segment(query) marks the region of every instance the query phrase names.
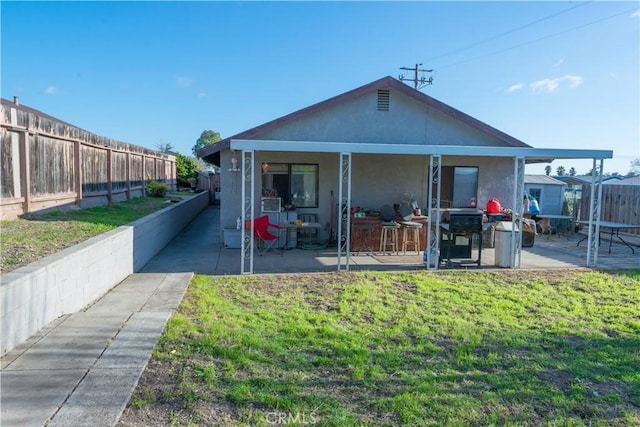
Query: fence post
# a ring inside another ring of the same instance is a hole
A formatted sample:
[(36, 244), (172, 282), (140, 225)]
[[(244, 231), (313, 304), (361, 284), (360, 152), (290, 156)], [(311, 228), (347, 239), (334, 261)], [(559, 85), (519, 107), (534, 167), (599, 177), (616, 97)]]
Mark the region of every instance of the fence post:
[(146, 157), (144, 153), (142, 155), (142, 188), (143, 186), (142, 195), (146, 197), (146, 181), (147, 177), (146, 166)]
[(76, 203), (80, 206), (82, 199), (82, 168), (81, 170), (82, 161), (81, 157), (82, 155), (81, 144), (79, 140), (74, 142), (74, 185), (76, 192)]
[(108, 203), (111, 204), (113, 203), (112, 184), (112, 149), (108, 147), (107, 152), (107, 195)]
[(131, 159), (130, 153), (128, 150), (126, 153), (125, 176), (126, 174), (126, 194), (127, 200), (131, 199), (131, 182), (130, 169), (131, 169), (130, 165)]
[(29, 213), (31, 210), (31, 194), (30, 161), (29, 138), (29, 134), (28, 129), (19, 133), (20, 157), (20, 168), (23, 172), (21, 175), (21, 186), (23, 189), (24, 202), (23, 213)]

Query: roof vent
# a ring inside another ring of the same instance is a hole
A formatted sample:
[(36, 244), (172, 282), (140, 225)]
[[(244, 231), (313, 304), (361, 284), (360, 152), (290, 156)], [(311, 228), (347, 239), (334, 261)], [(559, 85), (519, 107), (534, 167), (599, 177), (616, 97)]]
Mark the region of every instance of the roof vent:
[(389, 111), (390, 90), (386, 89), (379, 89), (378, 91), (377, 104), (377, 110), (380, 111)]

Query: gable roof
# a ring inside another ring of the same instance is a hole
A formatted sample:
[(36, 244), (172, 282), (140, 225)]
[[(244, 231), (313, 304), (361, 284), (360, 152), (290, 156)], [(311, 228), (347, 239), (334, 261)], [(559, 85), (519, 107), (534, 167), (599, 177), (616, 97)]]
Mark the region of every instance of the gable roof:
[(253, 139), (284, 125), (345, 103), (369, 93), (373, 93), (380, 89), (392, 88), (422, 103), (464, 123), (503, 142), (512, 147), (530, 147), (529, 145), (498, 130), (442, 102), (419, 91), (392, 77), (387, 76), (360, 87), (312, 105), (258, 126), (224, 139), (216, 143), (198, 150), (198, 156), (212, 163), (219, 162), (219, 152), (230, 148), (231, 139)]

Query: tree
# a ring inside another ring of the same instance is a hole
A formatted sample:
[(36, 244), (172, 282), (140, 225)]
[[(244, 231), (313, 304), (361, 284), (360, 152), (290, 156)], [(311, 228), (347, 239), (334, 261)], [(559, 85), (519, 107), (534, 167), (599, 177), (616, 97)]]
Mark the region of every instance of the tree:
[(547, 176), (549, 176), (552, 170), (552, 167), (549, 165), (548, 164), (545, 168), (545, 172)]
[(576, 176), (577, 173), (575, 168), (573, 167), (571, 167), (569, 171), (569, 175), (572, 176)]
[(200, 149), (212, 144), (219, 142), (221, 138), (219, 133), (212, 130), (205, 130), (200, 135), (192, 149), (194, 156), (197, 156), (197, 151)]
[(158, 152), (159, 151), (163, 153), (172, 153), (174, 149), (174, 148), (170, 142), (166, 142), (162, 141), (157, 145)]
[(559, 166), (556, 170), (558, 176), (562, 176), (565, 175), (566, 171), (564, 167), (563, 166)]
[(639, 176), (640, 174), (640, 158), (636, 158), (630, 162), (630, 169), (626, 176), (626, 177), (630, 177)]
[(198, 166), (194, 158), (188, 157), (183, 155), (179, 153), (176, 153), (176, 171), (178, 186), (186, 187), (190, 187), (189, 178), (197, 178)]

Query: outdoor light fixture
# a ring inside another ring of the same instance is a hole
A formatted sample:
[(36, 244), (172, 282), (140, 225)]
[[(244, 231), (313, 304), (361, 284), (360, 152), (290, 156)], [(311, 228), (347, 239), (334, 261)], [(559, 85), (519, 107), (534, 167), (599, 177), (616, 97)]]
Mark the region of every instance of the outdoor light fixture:
[(263, 173), (264, 174), (268, 172), (269, 168), (269, 164), (267, 162), (263, 162), (261, 165), (261, 166)]

